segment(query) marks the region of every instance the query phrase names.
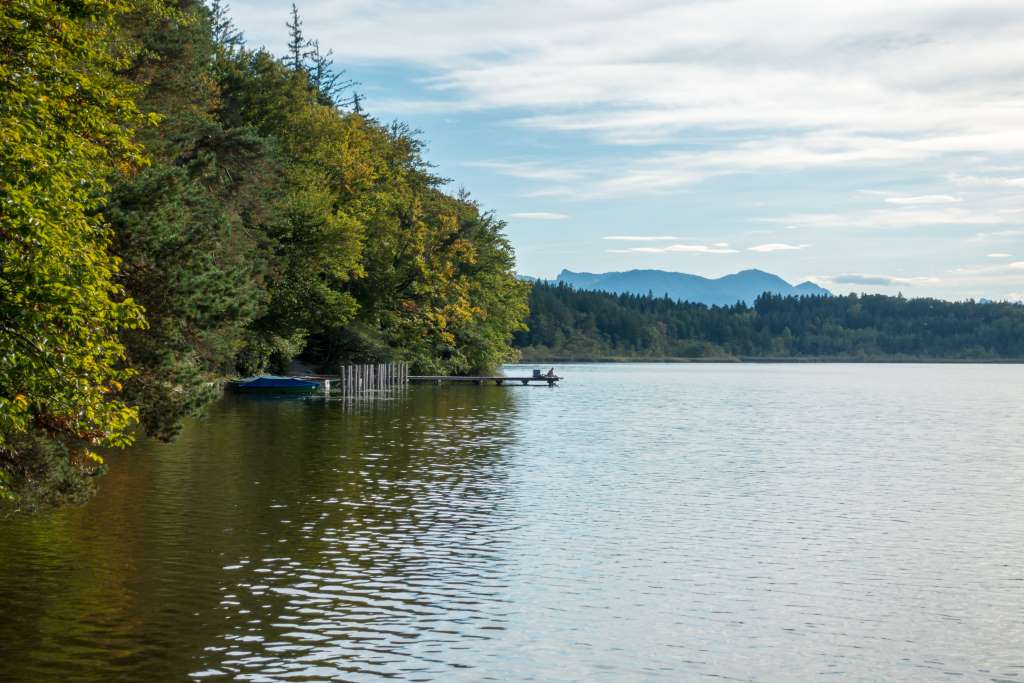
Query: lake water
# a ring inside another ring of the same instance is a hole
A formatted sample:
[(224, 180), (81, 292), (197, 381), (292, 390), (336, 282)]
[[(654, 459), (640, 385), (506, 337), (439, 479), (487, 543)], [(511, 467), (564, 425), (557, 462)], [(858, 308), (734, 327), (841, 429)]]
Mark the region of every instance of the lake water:
[(561, 387), (413, 387), (404, 396), (353, 406), (338, 400), (225, 398), (172, 445), (146, 443), (114, 458), (97, 498), (83, 508), (0, 524), (0, 681), (374, 681), (676, 681), (709, 678), (741, 681), (852, 680), (1024, 682), (1024, 365), (561, 365)]

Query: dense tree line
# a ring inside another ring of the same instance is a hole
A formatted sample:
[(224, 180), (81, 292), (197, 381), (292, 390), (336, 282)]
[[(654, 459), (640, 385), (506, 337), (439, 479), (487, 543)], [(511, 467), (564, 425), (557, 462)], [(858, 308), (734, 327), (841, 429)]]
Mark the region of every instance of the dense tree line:
[(751, 306), (714, 307), (647, 296), (575, 290), (569, 286), (535, 283), (530, 295), (529, 329), (516, 333), (515, 342), (527, 359), (672, 358), (714, 358), (743, 357), (857, 360), (1024, 360), (1024, 306), (1004, 303), (955, 302), (875, 295), (788, 297), (764, 294)]
[(13, 0), (0, 5), (0, 428), (0, 496), (57, 500), (82, 496), (102, 462), (93, 447), (127, 444), (136, 419), (147, 433), (166, 439), (215, 396), (217, 379), (284, 368), (295, 356), (325, 368), (349, 361), (408, 360), (418, 372), (462, 373), (492, 368), (509, 356), (511, 335), (526, 314), (527, 287), (514, 278), (514, 255), (498, 219), (482, 210), (464, 193), (451, 197), (427, 161), (417, 132), (400, 123), (382, 123), (367, 115), (351, 80), (333, 67), (330, 53), (305, 36), (297, 7), (288, 22), (289, 50), (283, 59), (246, 45), (222, 3), (193, 0)]

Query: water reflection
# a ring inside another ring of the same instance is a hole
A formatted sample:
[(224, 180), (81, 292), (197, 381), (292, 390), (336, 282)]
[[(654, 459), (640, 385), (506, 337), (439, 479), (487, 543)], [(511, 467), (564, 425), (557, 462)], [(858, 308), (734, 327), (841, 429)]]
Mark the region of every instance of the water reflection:
[(343, 678), (354, 672), (385, 674), (410, 670), (433, 671), (460, 664), (459, 639), (481, 637), (502, 624), (496, 591), (503, 562), (496, 548), (502, 528), (491, 516), (506, 475), (501, 453), (510, 441), (516, 394), (493, 386), (441, 390), (426, 389), (365, 402), (320, 399), (271, 401), (230, 396), (172, 445), (146, 443), (117, 459), (97, 498), (86, 507), (41, 518), (9, 522), (0, 559), (0, 646), (10, 680), (107, 680), (112, 673), (131, 678), (290, 673), (312, 678)]
[(0, 681), (245, 680), (253, 681), (486, 680), (586, 681), (723, 679), (784, 682), (826, 676), (864, 680), (928, 681), (948, 677), (1005, 682), (1024, 680), (1024, 507), (1024, 449), (1018, 413), (1024, 394), (1024, 367), (982, 366), (581, 366), (563, 369), (570, 379), (559, 387), (415, 387), (407, 394), (370, 402), (227, 398), (172, 445), (148, 444), (117, 458), (96, 499), (82, 509), (4, 523), (0, 554)]
[[(501, 453), (513, 439), (509, 430), (515, 396), (504, 389), (419, 392), (406, 401), (389, 405), (359, 404), (340, 429), (318, 434), (324, 427), (320, 418), (303, 430), (313, 443), (281, 444), (284, 451), (316, 452), (305, 477), (268, 497), (260, 538), (247, 552), (228, 558), (220, 584), (223, 628), (201, 657), (203, 668), (194, 676), (252, 673), (272, 677), (345, 680), (349, 676), (431, 675), (468, 664), (464, 645), (502, 627), (501, 584), (505, 560), (501, 551), (503, 523), (492, 515), (507, 476)], [(269, 418), (263, 443), (283, 430)], [(288, 459), (268, 454), (269, 458), (286, 463)]]

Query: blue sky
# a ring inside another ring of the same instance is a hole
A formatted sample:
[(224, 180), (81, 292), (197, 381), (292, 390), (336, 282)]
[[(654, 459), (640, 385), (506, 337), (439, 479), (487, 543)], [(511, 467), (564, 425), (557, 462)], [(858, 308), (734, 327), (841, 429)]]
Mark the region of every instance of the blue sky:
[[(785, 0), (493, 2), (305, 0), (299, 3), (307, 36), (334, 50), (339, 65), (360, 82), (367, 112), (383, 120), (400, 119), (422, 130), (437, 170), (506, 220), (521, 273), (551, 278), (563, 268), (595, 272), (658, 267), (714, 277), (752, 267), (776, 273), (793, 282), (810, 279), (836, 292), (862, 291), (923, 296), (1024, 300), (1024, 5), (1018, 0), (860, 0), (855, 3)], [(250, 42), (282, 54), (289, 3), (267, 0), (235, 0), (231, 14)]]

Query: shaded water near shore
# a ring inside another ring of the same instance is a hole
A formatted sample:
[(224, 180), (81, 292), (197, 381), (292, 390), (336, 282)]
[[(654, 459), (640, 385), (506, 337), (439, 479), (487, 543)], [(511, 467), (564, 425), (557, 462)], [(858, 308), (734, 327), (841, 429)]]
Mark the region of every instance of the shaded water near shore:
[(750, 365), (643, 365), (561, 366), (562, 387), (412, 387), (406, 395), (355, 406), (337, 400), (225, 398), (170, 446), (148, 442), (114, 458), (98, 497), (83, 508), (0, 523), (0, 681), (214, 680), (293, 681), (439, 680), (444, 681), (803, 680), (820, 677), (854, 680), (1024, 680), (1024, 366)]

